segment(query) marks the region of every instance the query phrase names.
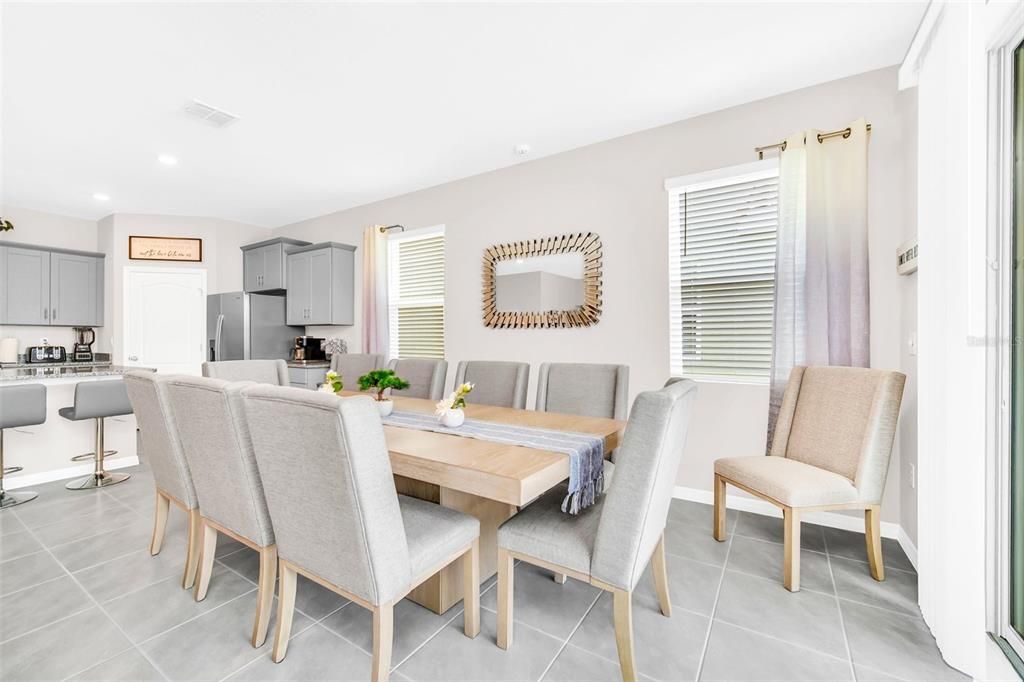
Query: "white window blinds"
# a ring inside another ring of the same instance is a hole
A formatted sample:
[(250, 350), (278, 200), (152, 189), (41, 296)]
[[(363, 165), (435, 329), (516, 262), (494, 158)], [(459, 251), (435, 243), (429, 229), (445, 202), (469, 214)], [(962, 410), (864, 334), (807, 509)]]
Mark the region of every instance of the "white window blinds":
[(667, 181), (670, 198), (670, 336), (671, 370), (673, 376), (712, 377), (741, 380), (767, 380), (771, 366), (775, 260), (778, 213), (778, 167), (775, 162), (750, 165), (706, 175)]
[(413, 357), (444, 358), (444, 316), (445, 248), (443, 227), (412, 232), (395, 234), (388, 242), (390, 354), (391, 358), (409, 358)]

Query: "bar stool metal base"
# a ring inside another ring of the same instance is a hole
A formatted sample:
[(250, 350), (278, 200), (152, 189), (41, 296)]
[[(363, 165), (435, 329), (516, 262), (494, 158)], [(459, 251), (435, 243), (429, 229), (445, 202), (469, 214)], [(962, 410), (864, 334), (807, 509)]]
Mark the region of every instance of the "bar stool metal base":
[[(82, 461), (88, 461), (95, 460), (95, 452), (88, 452), (72, 457), (71, 460), (75, 462)], [(104, 458), (108, 458), (117, 454), (118, 450), (104, 450)]]
[(127, 480), (130, 478), (130, 474), (122, 473), (117, 473), (103, 472), (100, 474), (91, 474), (82, 478), (68, 482), (65, 487), (69, 490), (89, 490), (118, 484)]
[(2, 491), (0, 494), (0, 509), (4, 509), (22, 504), (30, 501), (36, 498), (38, 493), (29, 491), (23, 492), (12, 492)]

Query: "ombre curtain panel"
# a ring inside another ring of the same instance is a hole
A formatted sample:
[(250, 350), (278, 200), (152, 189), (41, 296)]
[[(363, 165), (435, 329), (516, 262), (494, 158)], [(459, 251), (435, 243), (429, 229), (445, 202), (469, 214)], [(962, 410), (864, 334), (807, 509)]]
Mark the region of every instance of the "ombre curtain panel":
[(387, 238), (378, 225), (365, 228), (363, 238), (362, 289), (363, 353), (379, 354), (387, 358), (389, 350), (388, 265)]
[(864, 118), (849, 124), (849, 137), (818, 138), (823, 131), (809, 130), (790, 135), (780, 156), (779, 193), (779, 217), (777, 241), (768, 447), (772, 441), (776, 419), (792, 367), (802, 365), (870, 366), (867, 196), (867, 154), (868, 132)]

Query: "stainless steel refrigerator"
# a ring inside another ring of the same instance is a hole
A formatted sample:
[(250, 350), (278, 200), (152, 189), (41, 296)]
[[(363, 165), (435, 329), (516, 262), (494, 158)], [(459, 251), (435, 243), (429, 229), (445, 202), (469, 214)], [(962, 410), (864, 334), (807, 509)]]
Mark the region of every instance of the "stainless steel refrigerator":
[(278, 296), (233, 292), (208, 295), (207, 310), (208, 350), (207, 361), (254, 359), (289, 359), (295, 337), (304, 334), (304, 327), (285, 325), (285, 296)]

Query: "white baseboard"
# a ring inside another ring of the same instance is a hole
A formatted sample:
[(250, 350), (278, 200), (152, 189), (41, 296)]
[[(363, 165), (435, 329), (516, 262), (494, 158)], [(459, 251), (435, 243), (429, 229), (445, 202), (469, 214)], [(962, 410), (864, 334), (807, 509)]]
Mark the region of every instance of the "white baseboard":
[[(62, 469), (23, 475), (4, 477), (4, 485), (6, 489), (11, 490), (82, 476), (92, 473), (94, 469), (94, 465), (91, 461)], [(140, 460), (134, 455), (105, 460), (105, 469), (112, 470), (138, 465)]]
[[(812, 512), (801, 515), (801, 520), (828, 527), (864, 533), (864, 518), (833, 512)], [(726, 497), (726, 508), (780, 518), (782, 514), (779, 508), (766, 501), (747, 496), (732, 494)], [(917, 565), (917, 549), (899, 524), (882, 521), (880, 527), (882, 537), (894, 539), (898, 541), (915, 569)], [(675, 498), (709, 505), (714, 505), (714, 496), (712, 491), (680, 486), (675, 486), (673, 495)]]

